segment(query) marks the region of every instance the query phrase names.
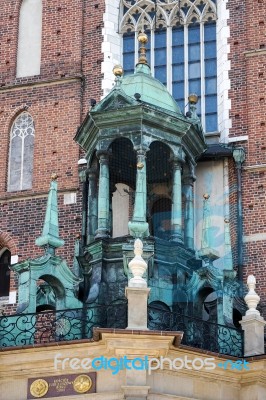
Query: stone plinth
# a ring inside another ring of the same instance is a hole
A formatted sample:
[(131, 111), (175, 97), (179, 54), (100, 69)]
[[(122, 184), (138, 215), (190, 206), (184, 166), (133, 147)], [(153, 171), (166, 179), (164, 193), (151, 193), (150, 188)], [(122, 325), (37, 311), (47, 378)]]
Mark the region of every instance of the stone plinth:
[(147, 330), (147, 302), (150, 290), (149, 288), (126, 287), (126, 296), (128, 300), (128, 325), (127, 329)]
[(250, 356), (264, 354), (264, 329), (266, 322), (257, 309), (257, 306), (260, 300), (260, 298), (255, 291), (256, 279), (254, 275), (249, 275), (247, 280), (247, 284), (249, 291), (244, 299), (248, 307), (246, 314), (242, 319), (240, 323), (244, 332), (244, 356)]
[(254, 314), (244, 316), (240, 322), (241, 326), (244, 331), (244, 356), (252, 356), (257, 355), (264, 354), (264, 329), (266, 322), (262, 316)]

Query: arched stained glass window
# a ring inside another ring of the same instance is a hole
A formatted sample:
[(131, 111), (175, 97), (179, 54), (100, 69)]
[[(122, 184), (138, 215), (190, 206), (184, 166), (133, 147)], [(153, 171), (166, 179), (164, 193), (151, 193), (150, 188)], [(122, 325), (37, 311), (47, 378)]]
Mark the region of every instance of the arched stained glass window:
[(216, 48), (216, 0), (121, 0), (121, 10), (120, 31), (123, 35), (123, 66), (126, 73), (132, 73), (138, 58), (138, 52), (137, 33), (144, 28), (150, 39), (148, 55), (152, 72), (154, 76), (166, 85), (168, 89), (180, 106), (181, 110), (185, 111), (189, 93), (196, 93), (199, 98), (197, 112), (201, 119), (206, 132), (217, 132), (217, 81)]
[(13, 124), (11, 131), (10, 143), (9, 168), (8, 191), (17, 191), (31, 189), (32, 185), (33, 162), (34, 142), (35, 131), (33, 118), (31, 116), (28, 112), (22, 112), (16, 119)]

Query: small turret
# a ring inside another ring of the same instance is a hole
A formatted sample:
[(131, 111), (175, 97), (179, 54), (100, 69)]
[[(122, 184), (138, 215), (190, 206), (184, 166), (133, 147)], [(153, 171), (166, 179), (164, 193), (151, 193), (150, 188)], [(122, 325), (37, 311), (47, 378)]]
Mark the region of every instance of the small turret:
[(59, 237), (58, 213), (57, 196), (57, 175), (52, 173), (50, 188), (48, 196), (46, 212), (45, 220), (43, 228), (42, 235), (36, 239), (36, 245), (40, 247), (45, 247), (47, 252), (54, 255), (55, 249), (64, 245), (64, 240)]

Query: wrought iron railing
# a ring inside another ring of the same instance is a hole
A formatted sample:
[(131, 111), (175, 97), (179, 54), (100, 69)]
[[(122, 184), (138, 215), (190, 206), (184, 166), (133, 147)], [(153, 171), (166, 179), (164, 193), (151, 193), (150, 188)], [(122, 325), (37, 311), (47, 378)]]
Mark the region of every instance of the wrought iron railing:
[(93, 331), (93, 327), (116, 328), (126, 328), (127, 324), (127, 305), (126, 300), (109, 305), (98, 305), (91, 307), (85, 307), (80, 309), (76, 309), (56, 311), (46, 311), (38, 313), (4, 316), (0, 317), (0, 347), (19, 346), (48, 343), (62, 341), (76, 340), (88, 338), (92, 338)]
[[(46, 311), (38, 313), (4, 316), (0, 317), (0, 347), (20, 346), (49, 343), (53, 342), (86, 339), (92, 338), (93, 331), (93, 327), (112, 328), (118, 328), (125, 329), (127, 326), (127, 301), (120, 301), (109, 305), (99, 305), (77, 309), (54, 311)], [(148, 328), (152, 330), (171, 331), (180, 331), (184, 332), (182, 344), (223, 354), (231, 355), (239, 357), (243, 357), (243, 332), (235, 328), (208, 322), (181, 314), (163, 310), (154, 306), (148, 306)]]
[(243, 331), (236, 328), (200, 320), (200, 319), (169, 311), (163, 310), (155, 306), (148, 306), (148, 327), (152, 330), (175, 331), (180, 331), (184, 332), (181, 344), (222, 354), (239, 357), (243, 357), (244, 353), (243, 345), (244, 341), (243, 336)]

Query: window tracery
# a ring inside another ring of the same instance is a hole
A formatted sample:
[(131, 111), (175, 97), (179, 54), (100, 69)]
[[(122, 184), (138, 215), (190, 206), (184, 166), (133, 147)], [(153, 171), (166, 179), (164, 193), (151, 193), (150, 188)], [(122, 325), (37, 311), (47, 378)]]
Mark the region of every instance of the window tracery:
[(170, 27), (182, 24), (184, 25), (197, 22), (200, 23), (209, 21), (215, 21), (217, 18), (215, 0), (135, 0), (122, 0), (123, 16), (120, 25), (120, 30), (122, 33), (141, 30), (143, 22), (144, 20), (145, 29), (150, 30), (154, 30), (155, 28)]
[(27, 112), (22, 112), (16, 119), (13, 124), (11, 131), (10, 142), (9, 168), (8, 191), (16, 191), (30, 189), (32, 186), (33, 158), (34, 143), (35, 131), (33, 117)]

